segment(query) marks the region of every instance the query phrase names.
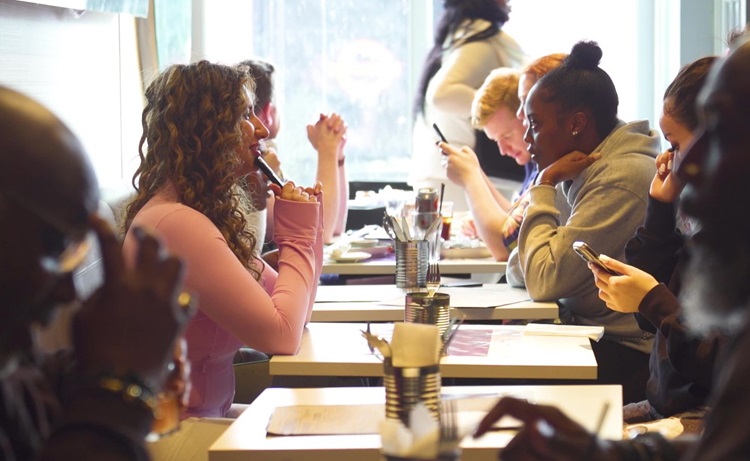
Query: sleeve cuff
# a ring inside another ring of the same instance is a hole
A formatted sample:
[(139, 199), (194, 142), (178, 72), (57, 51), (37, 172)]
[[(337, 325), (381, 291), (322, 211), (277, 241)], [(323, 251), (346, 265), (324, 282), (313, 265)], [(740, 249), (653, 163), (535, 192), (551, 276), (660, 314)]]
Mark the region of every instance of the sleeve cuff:
[(677, 313), (679, 307), (679, 303), (674, 295), (665, 284), (661, 283), (648, 292), (639, 305), (639, 313), (651, 323), (654, 327), (658, 329), (664, 320), (664, 319)]
[(316, 238), (320, 219), (319, 215), (321, 204), (320, 202), (300, 202), (281, 199), (277, 197), (274, 208), (274, 240), (281, 241), (278, 239), (291, 238), (298, 240), (307, 240), (314, 242)]
[(666, 234), (672, 234), (676, 225), (676, 204), (662, 202), (649, 196), (647, 203), (646, 217), (644, 221), (644, 228), (648, 233), (653, 235)]
[(549, 184), (541, 184), (532, 186), (529, 190), (530, 198), (530, 204), (551, 204), (554, 206), (555, 202), (555, 198), (557, 193), (557, 189)]

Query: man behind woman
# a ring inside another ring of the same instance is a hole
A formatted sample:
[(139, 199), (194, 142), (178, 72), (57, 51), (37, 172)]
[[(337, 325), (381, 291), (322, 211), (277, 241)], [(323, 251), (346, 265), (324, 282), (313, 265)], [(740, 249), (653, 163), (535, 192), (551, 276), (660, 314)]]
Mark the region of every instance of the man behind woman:
[(488, 137), (497, 143), (500, 154), (513, 158), (525, 171), (525, 177), (520, 190), (509, 200), (500, 194), (480, 168), (477, 156), (470, 147), (464, 146), (459, 149), (446, 143), (438, 144), (446, 158), (448, 178), (462, 188), (467, 198), (472, 217), (468, 224), (470, 234), (477, 233), (496, 260), (503, 261), (507, 260), (510, 252), (515, 248), (524, 211), (528, 203), (528, 191), (538, 172), (537, 167), (526, 147), (521, 106), (530, 88), (538, 79), (561, 63), (565, 55), (547, 55), (530, 63), (520, 75), (514, 70), (506, 68), (495, 69), (487, 78), (476, 94), (472, 106), (472, 122), (475, 128), (484, 130)]
[[(329, 243), (344, 231), (347, 215), (348, 184), (346, 174), (344, 149), (347, 129), (345, 122), (339, 114), (333, 113), (328, 115), (321, 114), (315, 122), (306, 127), (309, 141), (317, 154), (317, 163), (316, 180), (321, 182), (323, 192), (324, 242)], [(263, 141), (262, 156), (282, 179), (283, 177), (276, 141), (281, 125), (281, 117), (275, 101), (275, 84), (274, 80), (275, 68), (271, 63), (257, 59), (248, 59), (239, 64), (248, 68), (250, 75), (255, 82), (257, 99), (256, 114), (269, 131), (268, 137)], [(270, 215), (273, 209), (273, 197), (266, 203), (267, 193), (266, 182), (256, 175), (250, 175), (251, 183), (251, 193), (258, 209), (265, 210), (267, 204)], [(273, 233), (273, 219), (269, 219), (267, 223), (266, 239), (272, 243)]]

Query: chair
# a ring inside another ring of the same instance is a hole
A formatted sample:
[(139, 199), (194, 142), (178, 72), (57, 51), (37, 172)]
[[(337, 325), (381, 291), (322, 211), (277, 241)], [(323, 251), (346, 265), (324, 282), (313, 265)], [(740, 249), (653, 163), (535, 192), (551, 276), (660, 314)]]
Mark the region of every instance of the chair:
[(234, 361), (235, 387), (235, 394), (233, 403), (249, 404), (253, 402), (265, 389), (271, 385), (271, 377), (269, 373), (269, 357), (263, 353), (250, 348), (241, 348), (235, 355)]

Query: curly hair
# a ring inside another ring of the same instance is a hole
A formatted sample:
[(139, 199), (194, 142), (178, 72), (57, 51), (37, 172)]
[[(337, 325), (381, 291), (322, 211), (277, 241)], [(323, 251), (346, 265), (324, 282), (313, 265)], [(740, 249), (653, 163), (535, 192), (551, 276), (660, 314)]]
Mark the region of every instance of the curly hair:
[(619, 103), (618, 95), (613, 82), (610, 77), (599, 65), (603, 52), (597, 43), (592, 41), (580, 41), (574, 45), (570, 53), (559, 67), (552, 70), (539, 80), (536, 84), (544, 101), (548, 103), (557, 103), (562, 112), (567, 112), (584, 108), (590, 110), (595, 121), (597, 133), (602, 139), (613, 130), (617, 123), (617, 111)]
[(482, 85), (477, 91), (472, 104), (472, 125), (477, 129), (482, 129), (489, 119), (501, 108), (507, 108), (513, 115), (520, 104), (518, 93), (519, 71), (511, 68), (496, 68), (487, 77)]
[(178, 201), (208, 217), (219, 230), (234, 254), (256, 279), (261, 278), (254, 252), (256, 238), (245, 217), (254, 209), (244, 188), (245, 179), (239, 176), (240, 159), (234, 151), (242, 142), (241, 120), (248, 109), (248, 89), (252, 96), (254, 88), (246, 67), (233, 67), (201, 61), (190, 65), (173, 65), (160, 74), (146, 90), (146, 105), (142, 114), (143, 133), (139, 146), (140, 164), (133, 177), (133, 185), (138, 193), (126, 207), (125, 232), (130, 227), (136, 214), (164, 185), (171, 184), (176, 189)]

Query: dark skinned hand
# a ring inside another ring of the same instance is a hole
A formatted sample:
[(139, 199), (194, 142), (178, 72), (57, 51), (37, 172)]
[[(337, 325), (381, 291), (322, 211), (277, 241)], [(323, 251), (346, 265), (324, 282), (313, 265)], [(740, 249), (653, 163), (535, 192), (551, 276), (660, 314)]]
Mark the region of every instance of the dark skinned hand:
[(156, 391), (161, 390), (168, 370), (168, 364), (173, 361), (176, 342), (195, 310), (194, 301), (182, 308), (178, 303), (184, 273), (182, 261), (167, 253), (155, 237), (138, 228), (133, 230), (139, 245), (134, 266), (131, 270), (125, 267), (120, 243), (107, 222), (94, 215), (90, 221), (100, 243), (104, 269), (104, 283), (83, 305), (76, 315), (73, 331), (73, 340), (77, 361), (82, 372), (94, 374), (103, 372), (134, 373)]
[(594, 461), (611, 459), (607, 443), (597, 438), (576, 422), (570, 419), (556, 407), (532, 404), (524, 400), (508, 397), (504, 397), (496, 405), (481, 421), (474, 436), (479, 437), (490, 429), (494, 423), (504, 416), (509, 415), (523, 422), (524, 426), (499, 454), (499, 459), (511, 461), (542, 460), (576, 461), (587, 460)]
[(558, 159), (539, 173), (539, 183), (548, 182), (555, 184), (573, 179), (585, 169), (596, 161), (602, 157), (600, 153), (585, 154), (579, 151), (573, 151)]

